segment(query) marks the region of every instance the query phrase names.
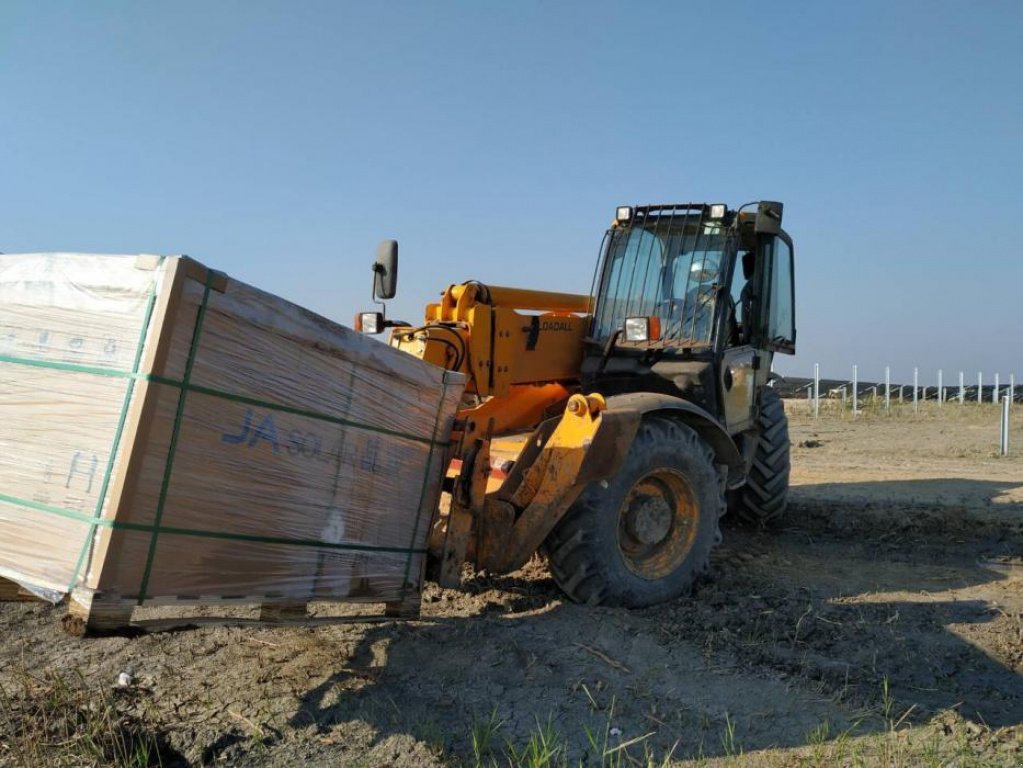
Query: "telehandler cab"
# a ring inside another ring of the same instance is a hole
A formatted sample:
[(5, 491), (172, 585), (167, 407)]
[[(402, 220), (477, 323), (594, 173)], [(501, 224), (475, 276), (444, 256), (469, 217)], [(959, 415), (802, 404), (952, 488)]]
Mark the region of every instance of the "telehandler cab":
[[(544, 550), (557, 583), (576, 602), (641, 607), (686, 593), (697, 575), (707, 570), (711, 550), (720, 540), (719, 519), (727, 507), (744, 519), (763, 524), (779, 516), (785, 507), (789, 472), (789, 433), (781, 399), (769, 385), (773, 354), (795, 352), (793, 245), (781, 226), (783, 204), (765, 201), (730, 210), (725, 205), (696, 203), (619, 207), (603, 241), (590, 296), (499, 287), (470, 282), (449, 286), (418, 326), (388, 321), (383, 313), (361, 313), (356, 327), (373, 334), (391, 328), (390, 345), (467, 377), (466, 394), (451, 437), (445, 506), (434, 516), (429, 543), (441, 585), (458, 586), (463, 562), (494, 572), (511, 572)], [(397, 242), (383, 242), (374, 265), (373, 299), (394, 298), (397, 276)]]

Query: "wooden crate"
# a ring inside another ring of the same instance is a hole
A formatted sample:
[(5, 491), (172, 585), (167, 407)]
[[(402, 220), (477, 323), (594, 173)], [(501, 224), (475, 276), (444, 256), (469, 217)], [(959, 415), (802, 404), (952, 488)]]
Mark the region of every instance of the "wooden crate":
[(438, 500), (453, 417), (465, 383), (462, 379), (184, 257), (120, 257), (71, 254), (0, 255), (0, 574), (57, 600), (70, 592), (72, 608), (94, 630), (125, 626), (135, 606), (171, 601), (177, 604), (239, 601), (292, 607), (315, 599), (415, 605), (421, 585), (426, 536)]

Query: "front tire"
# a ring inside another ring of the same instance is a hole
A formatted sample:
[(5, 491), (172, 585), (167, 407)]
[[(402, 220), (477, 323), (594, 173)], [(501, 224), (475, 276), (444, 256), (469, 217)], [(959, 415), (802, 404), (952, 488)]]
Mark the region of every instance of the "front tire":
[(550, 534), (545, 545), (554, 579), (572, 600), (580, 603), (642, 607), (669, 600), (688, 592), (695, 578), (708, 569), (710, 551), (720, 542), (718, 521), (725, 508), (723, 477), (715, 467), (713, 450), (690, 428), (677, 420), (661, 416), (645, 416), (620, 471), (610, 481), (590, 484)]

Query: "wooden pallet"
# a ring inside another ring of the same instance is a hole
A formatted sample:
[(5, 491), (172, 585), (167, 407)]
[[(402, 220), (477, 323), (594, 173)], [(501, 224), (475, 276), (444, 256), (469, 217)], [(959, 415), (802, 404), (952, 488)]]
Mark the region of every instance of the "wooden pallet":
[[(377, 607), (376, 612), (364, 611), (341, 615), (309, 615), (309, 603), (285, 600), (271, 596), (219, 597), (180, 597), (149, 600), (139, 607), (136, 601), (113, 595), (93, 595), (89, 601), (81, 595), (72, 595), (62, 627), (71, 635), (82, 637), (117, 634), (136, 634), (208, 626), (312, 626), (347, 623), (367, 623), (398, 620), (414, 620), (420, 617), (421, 597), (420, 593), (410, 593), (404, 600), (382, 603), (362, 603), (365, 608)], [(197, 616), (197, 609), (218, 608), (259, 608), (256, 616), (205, 615), (205, 611)], [(148, 608), (172, 608), (184, 615), (147, 618), (140, 616)], [(332, 601), (316, 601), (318, 605), (329, 605)], [(335, 604), (354, 608), (352, 602)]]
[(17, 583), (4, 579), (0, 578), (0, 602), (29, 601), (43, 601), (39, 597), (21, 587)]

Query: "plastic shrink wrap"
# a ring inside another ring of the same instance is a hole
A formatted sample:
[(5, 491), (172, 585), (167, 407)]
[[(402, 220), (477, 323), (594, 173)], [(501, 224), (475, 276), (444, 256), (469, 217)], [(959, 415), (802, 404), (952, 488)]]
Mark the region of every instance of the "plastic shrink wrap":
[(464, 380), (184, 257), (33, 254), (0, 256), (0, 576), (54, 602), (67, 595), (86, 613), (101, 603), (117, 614), (127, 607), (165, 601), (245, 600), (263, 603), (332, 600), (393, 602), (420, 591), (429, 523), (438, 501), (452, 423)]

